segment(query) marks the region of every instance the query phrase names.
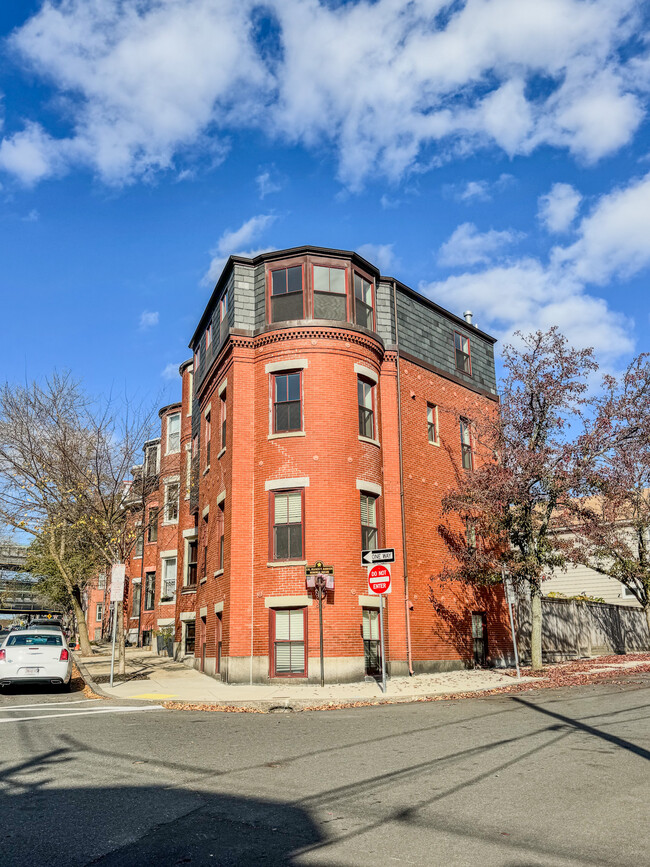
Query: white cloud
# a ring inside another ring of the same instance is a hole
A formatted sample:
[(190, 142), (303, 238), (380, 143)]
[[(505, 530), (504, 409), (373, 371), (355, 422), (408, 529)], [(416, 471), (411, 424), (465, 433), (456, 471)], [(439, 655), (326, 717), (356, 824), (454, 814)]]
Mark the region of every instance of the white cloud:
[(276, 175), (277, 173), (271, 169), (265, 169), (258, 174), (255, 180), (258, 187), (259, 195), (260, 199), (264, 199), (268, 195), (278, 192), (282, 189), (282, 185)]
[(376, 244), (368, 243), (357, 247), (357, 252), (364, 258), (378, 267), (383, 274), (388, 274), (390, 270), (397, 266), (397, 261), (393, 249), (394, 244)]
[(23, 222), (36, 222), (40, 219), (40, 215), (37, 209), (31, 209), (25, 217), (21, 218)]
[(520, 239), (523, 235), (512, 230), (497, 231), (493, 230), (481, 233), (473, 223), (466, 222), (458, 226), (447, 241), (441, 245), (438, 257), (439, 265), (450, 266), (488, 264), (500, 250)]
[[(524, 257), (474, 273), (466, 273), (421, 286), (423, 292), (456, 312), (469, 308), (475, 312), (477, 325), (495, 331), (500, 337), (509, 338), (515, 330), (529, 331), (557, 325), (576, 346), (594, 346), (602, 359), (610, 361), (634, 349), (633, 324), (626, 316), (610, 309), (605, 300), (588, 293), (589, 285), (606, 285), (615, 279), (625, 279), (650, 266), (650, 234), (647, 230), (647, 216), (650, 211), (650, 172), (643, 177), (600, 198), (577, 228), (577, 240), (569, 246), (554, 246), (546, 263), (532, 257)], [(455, 234), (469, 225), (464, 223)]]
[[(642, 39), (632, 41), (642, 27), (642, 0), (468, 0), (461, 4), (432, 0), (332, 3), (325, 0), (270, 0), (262, 6), (254, 0), (160, 0), (151, 4), (133, 0), (67, 0), (43, 5), (11, 38), (10, 44), (21, 59), (53, 87), (72, 129), (69, 137), (56, 139), (52, 132), (28, 123), (22, 131), (8, 133), (0, 146), (0, 168), (28, 183), (83, 165), (111, 184), (126, 183), (164, 169), (183, 170), (175, 163), (207, 154), (223, 160), (229, 133), (256, 128), (273, 137), (321, 150), (325, 144), (338, 152), (339, 178), (352, 190), (376, 173), (395, 179), (485, 147), (496, 147), (509, 155), (526, 154), (544, 144), (566, 149), (581, 159), (592, 162), (623, 147), (640, 125), (649, 77)], [(272, 20), (275, 43), (257, 39), (260, 14)]]
[(140, 330), (146, 330), (159, 324), (159, 312), (155, 311), (143, 311), (140, 317), (139, 326)]
[(273, 215), (265, 214), (252, 217), (235, 230), (225, 230), (211, 251), (212, 259), (208, 269), (201, 282), (205, 285), (213, 284), (219, 276), (229, 256), (237, 254), (251, 258), (263, 252), (267, 252), (271, 248), (267, 247), (251, 250), (243, 249), (265, 231), (277, 218)]
[(547, 194), (540, 197), (538, 201), (538, 217), (547, 230), (554, 233), (567, 232), (576, 215), (583, 196), (568, 183), (556, 183)]
[(650, 233), (648, 226), (650, 211), (650, 172), (643, 177), (601, 198), (589, 214), (579, 223), (579, 239), (568, 248), (555, 248), (553, 255), (558, 264), (570, 269), (577, 279), (603, 285), (616, 276), (626, 279), (650, 264)]
[(380, 202), (382, 209), (387, 210), (398, 208), (402, 203), (400, 199), (393, 199), (385, 194), (381, 195)]
[(502, 173), (496, 181), (491, 182), (485, 179), (468, 181), (461, 184), (451, 184), (443, 186), (443, 192), (457, 201), (464, 203), (470, 204), (477, 201), (490, 201), (493, 197), (494, 193), (499, 193), (515, 182), (515, 178), (510, 173)]
[(167, 364), (161, 372), (161, 376), (167, 380), (176, 380), (179, 376), (179, 364), (171, 362)]

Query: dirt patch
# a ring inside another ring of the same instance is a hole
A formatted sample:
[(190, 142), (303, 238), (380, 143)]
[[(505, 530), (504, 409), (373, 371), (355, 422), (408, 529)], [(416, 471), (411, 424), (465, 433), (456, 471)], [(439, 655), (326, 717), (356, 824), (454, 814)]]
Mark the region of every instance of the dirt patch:
[[(122, 674), (114, 673), (113, 681), (116, 683), (123, 683), (132, 681), (149, 680), (149, 673), (130, 673)], [(98, 675), (92, 678), (96, 684), (106, 684), (110, 683), (110, 674), (106, 674), (104, 675)]]

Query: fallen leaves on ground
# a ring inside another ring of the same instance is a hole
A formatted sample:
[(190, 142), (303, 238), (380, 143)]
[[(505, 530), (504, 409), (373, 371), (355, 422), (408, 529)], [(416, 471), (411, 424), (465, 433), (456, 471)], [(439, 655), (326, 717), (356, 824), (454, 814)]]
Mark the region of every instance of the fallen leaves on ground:
[[(418, 697), (382, 698), (349, 702), (332, 702), (303, 706), (298, 704), (285, 708), (294, 712), (334, 710), (398, 703), (425, 703), (439, 701), (448, 701), (516, 693), (541, 689), (557, 688), (567, 686), (587, 685), (607, 681), (623, 685), (630, 680), (620, 678), (641, 673), (650, 673), (650, 653), (636, 653), (631, 655), (613, 655), (573, 661), (546, 666), (540, 671), (533, 671), (527, 668), (521, 668), (522, 677), (535, 677), (535, 681), (522, 683), (516, 682), (511, 685), (485, 690), (443, 694)], [(162, 703), (166, 709), (235, 713), (272, 713), (285, 710), (284, 706), (266, 709), (250, 706), (221, 705), (167, 701)], [(641, 663), (633, 667), (623, 668), (618, 667), (625, 662)], [(608, 665), (617, 666), (605, 671), (591, 671)]]

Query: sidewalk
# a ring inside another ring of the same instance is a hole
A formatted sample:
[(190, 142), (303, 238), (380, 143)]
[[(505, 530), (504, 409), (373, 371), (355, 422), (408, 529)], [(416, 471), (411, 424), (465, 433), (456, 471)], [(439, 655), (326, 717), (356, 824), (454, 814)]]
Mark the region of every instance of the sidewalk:
[[(156, 655), (147, 650), (126, 648), (127, 674), (134, 678), (123, 682), (115, 682), (113, 688), (101, 681), (110, 674), (110, 652), (105, 649), (91, 657), (83, 657), (77, 652), (74, 657), (85, 679), (99, 694), (122, 700), (133, 699), (159, 702), (164, 701), (186, 704), (211, 704), (265, 710), (284, 707), (302, 707), (355, 702), (409, 701), (435, 695), (477, 692), (511, 686), (517, 682), (512, 675), (494, 670), (467, 670), (393, 678), (387, 681), (387, 691), (384, 696), (378, 683), (329, 684), (324, 687), (311, 684), (226, 684), (174, 660)], [(521, 677), (522, 683), (533, 679)]]

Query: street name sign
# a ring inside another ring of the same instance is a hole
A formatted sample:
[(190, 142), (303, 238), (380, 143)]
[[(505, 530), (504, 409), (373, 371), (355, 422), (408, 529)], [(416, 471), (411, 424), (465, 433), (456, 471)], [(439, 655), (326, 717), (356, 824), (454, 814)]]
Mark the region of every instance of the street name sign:
[(365, 566), (377, 563), (391, 563), (395, 561), (395, 548), (386, 548), (384, 549), (378, 549), (362, 550), (361, 564)]
[(125, 580), (125, 563), (113, 564), (111, 572), (111, 581), (110, 602), (119, 602), (123, 601)]
[(368, 569), (368, 584), (371, 594), (376, 595), (383, 595), (391, 592), (391, 570), (389, 564), (376, 564)]

